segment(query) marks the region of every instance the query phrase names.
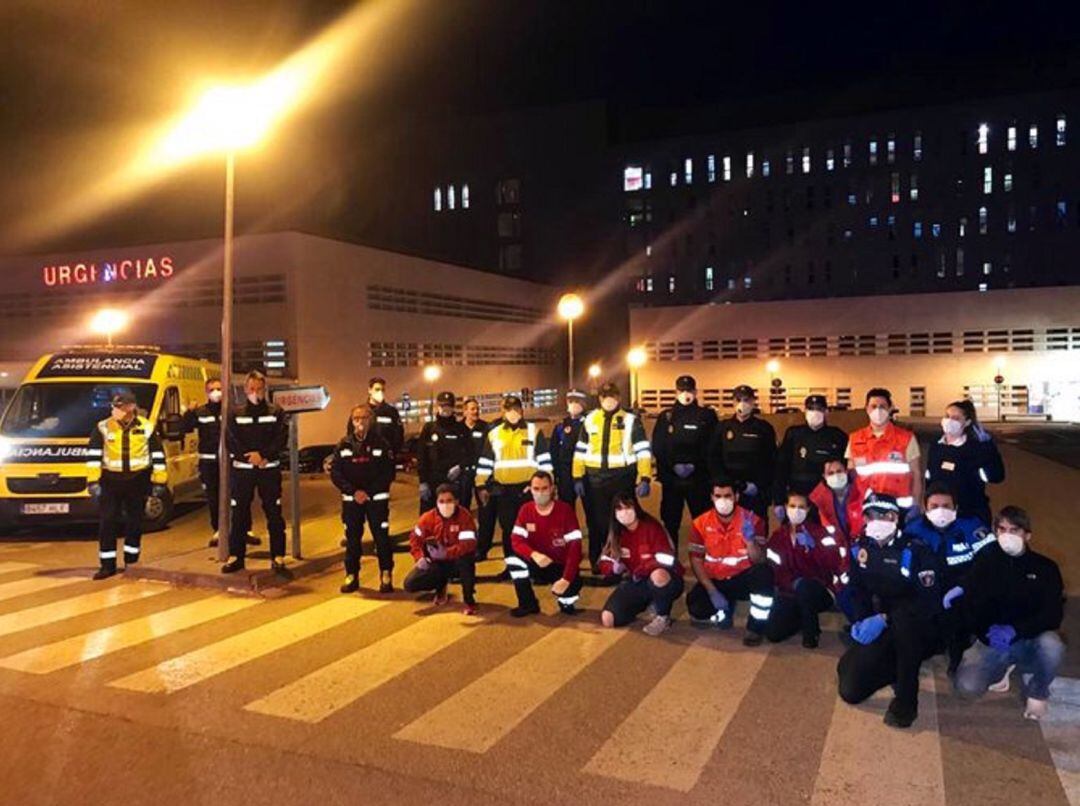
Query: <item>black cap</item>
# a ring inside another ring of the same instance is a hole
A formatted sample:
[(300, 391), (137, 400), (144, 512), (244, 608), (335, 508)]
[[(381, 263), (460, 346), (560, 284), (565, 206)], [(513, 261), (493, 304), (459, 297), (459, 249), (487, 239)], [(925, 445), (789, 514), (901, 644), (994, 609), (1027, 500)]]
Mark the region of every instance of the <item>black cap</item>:
[(575, 400), (582, 402), (587, 401), (587, 394), (583, 391), (577, 388), (570, 388), (566, 394), (566, 398), (568, 401)]
[(755, 399), (756, 395), (753, 389), (749, 386), (744, 384), (745, 385), (740, 385), (734, 388), (733, 392), (733, 396), (735, 400), (751, 399)]
[(677, 378), (675, 384), (677, 391), (696, 391), (696, 381), (692, 375), (682, 375)]
[(119, 406), (127, 404), (135, 404), (136, 400), (135, 395), (129, 389), (119, 389), (114, 392), (111, 399), (112, 406)]
[(804, 404), (806, 410), (817, 410), (826, 411), (828, 407), (827, 400), (824, 395), (814, 394), (807, 397)]
[(900, 509), (896, 497), (874, 492), (872, 489), (868, 490), (863, 502), (862, 510), (864, 514), (872, 510), (883, 512), (892, 512), (899, 513)]
[(516, 395), (508, 395), (503, 398), (502, 405), (503, 410), (508, 410), (513, 409), (522, 410), (523, 408), (522, 402), (520, 397)]
[(608, 397), (620, 397), (620, 393), (616, 384), (612, 382), (605, 382), (600, 388), (597, 396), (601, 398)]
[(454, 406), (456, 400), (454, 394), (449, 391), (439, 392), (436, 398), (436, 403), (439, 405), (445, 405)]

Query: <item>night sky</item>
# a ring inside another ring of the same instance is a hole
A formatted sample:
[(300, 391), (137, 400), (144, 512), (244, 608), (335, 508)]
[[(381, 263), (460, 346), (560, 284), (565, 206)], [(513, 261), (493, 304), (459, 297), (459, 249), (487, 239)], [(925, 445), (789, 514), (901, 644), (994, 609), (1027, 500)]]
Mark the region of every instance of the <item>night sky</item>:
[[(410, 127), (445, 117), (592, 99), (608, 100), (616, 139), (637, 139), (1023, 91), (1080, 85), (1080, 10), (1075, 3), (1024, 4), (683, 2), (650, 0), (387, 0), (404, 11), (335, 74), (330, 98), (289, 123), (274, 148), (254, 159), (249, 175), (292, 172), (293, 179), (310, 175), (313, 154), (322, 173), (331, 174), (360, 137), (376, 151), (379, 137), (407, 138)], [(215, 235), (221, 168), (207, 160), (155, 186), (106, 219), (29, 240), (14, 222), (80, 192), (122, 158), (135, 131), (181, 110), (195, 81), (254, 74), (269, 68), (354, 4), (345, 2), (286, 0), (95, 0), (7, 0), (0, 9), (0, 142), (5, 163), (0, 184), (0, 252), (14, 253)], [(248, 226), (287, 225), (292, 209), (249, 211)]]

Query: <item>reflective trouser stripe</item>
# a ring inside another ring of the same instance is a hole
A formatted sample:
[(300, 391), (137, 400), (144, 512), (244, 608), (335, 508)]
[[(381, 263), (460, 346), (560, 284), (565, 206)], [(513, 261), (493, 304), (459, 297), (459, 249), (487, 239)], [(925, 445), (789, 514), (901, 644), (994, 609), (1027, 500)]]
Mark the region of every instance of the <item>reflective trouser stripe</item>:
[(750, 617), (760, 621), (767, 621), (771, 612), (767, 609), (763, 609), (751, 606), (749, 610)]
[(116, 559), (118, 553), (114, 550), (110, 551), (99, 551), (99, 559)]
[(136, 555), (140, 553), (140, 547), (134, 546), (130, 546), (125, 544), (123, 548), (125, 554), (129, 554)]

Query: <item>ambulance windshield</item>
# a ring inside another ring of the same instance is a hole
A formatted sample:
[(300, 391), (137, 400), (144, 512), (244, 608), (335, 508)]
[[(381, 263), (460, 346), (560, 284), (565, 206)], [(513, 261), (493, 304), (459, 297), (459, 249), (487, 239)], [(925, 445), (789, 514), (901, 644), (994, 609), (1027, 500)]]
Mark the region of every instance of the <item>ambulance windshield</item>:
[(129, 390), (135, 395), (139, 413), (145, 417), (153, 406), (157, 385), (149, 383), (130, 383), (72, 382), (68, 383), (32, 383), (21, 386), (12, 400), (4, 415), (0, 430), (4, 436), (23, 438), (87, 438), (98, 422), (110, 416), (112, 395), (119, 390)]

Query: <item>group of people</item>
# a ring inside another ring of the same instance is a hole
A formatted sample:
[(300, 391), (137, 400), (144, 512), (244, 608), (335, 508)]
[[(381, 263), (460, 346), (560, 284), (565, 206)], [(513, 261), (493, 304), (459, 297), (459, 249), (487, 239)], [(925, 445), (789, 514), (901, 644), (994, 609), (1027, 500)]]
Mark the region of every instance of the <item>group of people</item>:
[[(604, 627), (623, 627), (650, 611), (643, 631), (656, 637), (671, 627), (673, 606), (684, 593), (686, 572), (676, 545), (686, 509), (691, 515), (687, 564), (694, 581), (684, 603), (692, 623), (730, 629), (740, 600), (748, 603), (743, 643), (750, 646), (800, 635), (804, 648), (819, 646), (821, 613), (833, 609), (846, 616), (845, 650), (838, 664), (839, 695), (856, 704), (890, 684), (895, 692), (884, 719), (892, 726), (909, 727), (918, 715), (918, 672), (924, 659), (945, 652), (957, 690), (968, 697), (1008, 688), (1014, 670), (1026, 692), (1025, 715), (1037, 719), (1046, 713), (1049, 688), (1062, 659), (1063, 583), (1056, 564), (1031, 549), (1032, 523), (1025, 510), (1008, 505), (992, 516), (985, 485), (1005, 479), (1002, 458), (969, 400), (950, 403), (924, 463), (915, 434), (894, 423), (891, 393), (879, 387), (866, 393), (867, 425), (849, 434), (829, 424), (826, 398), (814, 394), (805, 399), (805, 424), (789, 426), (778, 448), (774, 428), (757, 414), (755, 391), (744, 385), (733, 390), (735, 413), (724, 420), (698, 401), (695, 378), (684, 375), (676, 380), (676, 403), (659, 415), (649, 437), (641, 414), (623, 407), (618, 387), (604, 383), (590, 412), (583, 391), (568, 390), (566, 416), (547, 433), (525, 418), (521, 399), (505, 396), (500, 420), (481, 421), (477, 400), (465, 400), (459, 420), (453, 393), (439, 393), (436, 413), (417, 440), (420, 513), (408, 547), (415, 564), (402, 583), (407, 592), (433, 591), (435, 604), (447, 603), (449, 582), (460, 579), (465, 613), (476, 614), (476, 562), (487, 558), (500, 528), (505, 577), (514, 585), (518, 604), (509, 613), (517, 619), (541, 612), (534, 585), (548, 586), (560, 613), (575, 615), (583, 582), (581, 567), (587, 537), (589, 568), (600, 583), (614, 586), (599, 615)], [(344, 593), (358, 592), (362, 539), (367, 524), (377, 549), (380, 593), (393, 593), (393, 549), (389, 534), (390, 489), (404, 433), (397, 410), (385, 400), (385, 380), (372, 378), (366, 403), (355, 406), (330, 462), (330, 477), (341, 495), (346, 547)], [(243, 569), (254, 492), (258, 490), (267, 518), (272, 568), (287, 575), (279, 459), (288, 429), (282, 411), (266, 401), (266, 379), (253, 371), (245, 380), (246, 401), (234, 411), (226, 430), (233, 475), (233, 516), (225, 574)], [(137, 473), (156, 474), (160, 446), (129, 402), (116, 398), (112, 418), (100, 424), (90, 446), (111, 474), (110, 453), (119, 440), (147, 439), (147, 462)], [(208, 494), (216, 479), (216, 441), (220, 427), (220, 384), (209, 382), (207, 404), (192, 413)], [(100, 578), (116, 572), (115, 542), (124, 508), (104, 504), (104, 480)], [(647, 514), (640, 502), (651, 494), (654, 474), (661, 487), (660, 519)], [(575, 508), (580, 498), (587, 524), (582, 531)]]

